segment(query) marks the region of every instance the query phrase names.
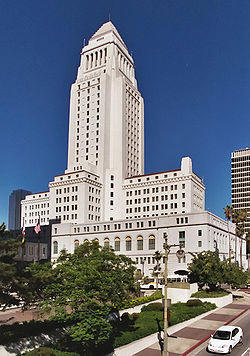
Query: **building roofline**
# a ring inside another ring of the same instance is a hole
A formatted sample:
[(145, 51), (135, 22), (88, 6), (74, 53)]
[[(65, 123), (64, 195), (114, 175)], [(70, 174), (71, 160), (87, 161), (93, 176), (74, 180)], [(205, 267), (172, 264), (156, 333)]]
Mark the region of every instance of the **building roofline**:
[(89, 172), (85, 170), (80, 170), (82, 171), (74, 171), (69, 173), (59, 174), (61, 175), (56, 175), (53, 177), (58, 177), (66, 175), (75, 174), (82, 173), (80, 172), (85, 172), (89, 174), (93, 175), (99, 178), (100, 178), (99, 175), (95, 174), (96, 173)]
[(47, 193), (50, 191), (48, 190), (46, 191), (44, 191), (36, 193), (28, 194), (30, 195), (34, 195), (38, 194)]
[(181, 171), (181, 169), (176, 169), (174, 170), (162, 171), (160, 172), (152, 173), (141, 175), (134, 176), (125, 178), (126, 179), (130, 179), (142, 177), (153, 175), (167, 173), (179, 171)]

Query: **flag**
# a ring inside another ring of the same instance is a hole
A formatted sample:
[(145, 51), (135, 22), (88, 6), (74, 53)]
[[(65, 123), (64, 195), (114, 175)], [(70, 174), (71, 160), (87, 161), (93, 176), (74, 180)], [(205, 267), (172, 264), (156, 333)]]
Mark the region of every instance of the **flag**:
[(41, 231), (40, 222), (40, 216), (37, 224), (34, 228), (35, 233), (37, 234)]
[(23, 226), (22, 231), (22, 236), (21, 234), (22, 239), (22, 241), (21, 239), (22, 245), (25, 241), (25, 234), (26, 236), (25, 226)]

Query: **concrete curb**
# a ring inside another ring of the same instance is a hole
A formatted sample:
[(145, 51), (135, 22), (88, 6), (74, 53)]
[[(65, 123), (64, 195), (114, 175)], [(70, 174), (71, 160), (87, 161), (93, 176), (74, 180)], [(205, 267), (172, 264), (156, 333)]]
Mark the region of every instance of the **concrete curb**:
[[(182, 354), (182, 356), (186, 356), (187, 355), (192, 351), (203, 343), (210, 338), (210, 335), (206, 337), (198, 342), (189, 349)], [(250, 307), (249, 307), (245, 309), (238, 314), (236, 315), (231, 319), (224, 324), (224, 325), (228, 325), (229, 324), (234, 320), (243, 314), (250, 309)]]

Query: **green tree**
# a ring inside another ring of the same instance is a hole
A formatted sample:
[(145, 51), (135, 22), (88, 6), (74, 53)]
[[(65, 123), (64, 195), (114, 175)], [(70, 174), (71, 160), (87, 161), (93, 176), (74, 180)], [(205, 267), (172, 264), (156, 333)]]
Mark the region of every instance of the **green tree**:
[(23, 274), (23, 269), (14, 258), (17, 254), (21, 243), (14, 239), (8, 239), (0, 242), (0, 298), (0, 304), (4, 307), (15, 305), (19, 305), (24, 296), (23, 290), (26, 282), (25, 278)]
[(0, 240), (5, 239), (8, 237), (9, 233), (8, 229), (7, 231), (6, 228), (6, 224), (3, 222), (0, 226)]
[[(112, 329), (107, 320), (107, 316), (114, 307), (119, 309), (125, 301), (129, 300), (131, 295), (136, 290), (135, 286), (134, 275), (135, 268), (132, 260), (123, 255), (116, 255), (113, 250), (107, 247), (102, 247), (96, 242), (86, 242), (78, 247), (72, 255), (63, 250), (55, 265), (52, 268), (47, 265), (38, 267), (33, 267), (31, 270), (33, 281), (37, 278), (41, 286), (39, 293), (42, 300), (40, 304), (43, 311), (47, 313), (52, 313), (54, 318), (64, 321), (75, 321), (69, 329), (69, 332), (73, 340), (81, 342), (86, 354), (90, 355), (97, 346), (102, 344), (110, 338)], [(45, 278), (43, 281), (43, 274)]]
[(229, 259), (222, 262), (221, 262), (223, 270), (223, 281), (228, 284), (234, 287), (238, 288), (245, 285), (247, 282), (248, 276), (248, 272), (244, 271), (243, 268), (238, 266), (236, 262), (232, 263)]
[(218, 284), (221, 284), (223, 281), (223, 271), (221, 263), (219, 256), (218, 251), (205, 251), (200, 253), (199, 253), (194, 256), (192, 262), (188, 265), (189, 275), (189, 279), (191, 283), (197, 282), (200, 288), (205, 285), (209, 285), (210, 290), (216, 290)]

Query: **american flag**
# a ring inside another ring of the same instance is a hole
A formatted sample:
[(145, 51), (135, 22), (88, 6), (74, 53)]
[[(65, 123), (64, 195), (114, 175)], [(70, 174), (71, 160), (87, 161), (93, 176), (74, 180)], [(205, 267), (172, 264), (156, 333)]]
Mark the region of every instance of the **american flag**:
[(37, 234), (41, 231), (40, 222), (40, 217), (36, 226), (34, 228), (35, 233)]

